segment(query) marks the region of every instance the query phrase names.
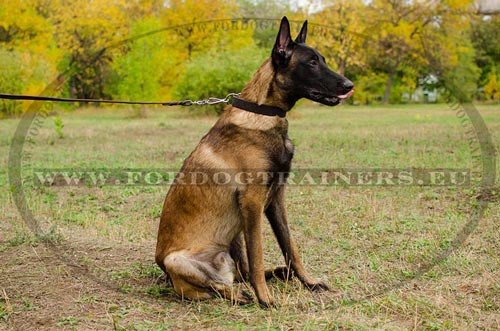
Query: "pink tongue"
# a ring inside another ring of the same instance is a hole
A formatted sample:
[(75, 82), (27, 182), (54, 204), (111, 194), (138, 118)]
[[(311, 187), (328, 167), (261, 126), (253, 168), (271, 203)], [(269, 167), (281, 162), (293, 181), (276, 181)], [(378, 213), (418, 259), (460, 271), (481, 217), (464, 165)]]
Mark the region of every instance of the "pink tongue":
[(354, 89), (352, 90), (347, 93), (346, 94), (337, 96), (337, 98), (341, 99), (345, 99), (349, 97), (354, 93)]

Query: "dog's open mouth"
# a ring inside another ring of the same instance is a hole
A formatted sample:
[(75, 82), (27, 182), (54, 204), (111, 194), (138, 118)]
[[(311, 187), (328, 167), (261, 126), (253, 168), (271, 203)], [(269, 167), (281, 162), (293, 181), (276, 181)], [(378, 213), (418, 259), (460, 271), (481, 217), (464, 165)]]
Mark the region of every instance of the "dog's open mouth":
[(348, 98), (354, 93), (354, 89), (353, 89), (348, 92), (342, 95), (332, 96), (327, 96), (321, 95), (318, 99), (317, 101), (323, 104), (330, 106), (334, 106), (339, 104), (341, 100), (344, 100)]
[(348, 98), (354, 93), (354, 89), (351, 89), (348, 93), (341, 95), (335, 96), (339, 99), (343, 100)]

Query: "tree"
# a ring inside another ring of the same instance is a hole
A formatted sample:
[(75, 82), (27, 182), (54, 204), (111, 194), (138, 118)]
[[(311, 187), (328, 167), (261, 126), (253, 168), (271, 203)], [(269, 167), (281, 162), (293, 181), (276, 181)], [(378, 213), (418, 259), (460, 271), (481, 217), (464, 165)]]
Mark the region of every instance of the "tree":
[[(223, 97), (232, 92), (237, 93), (241, 91), (244, 86), (263, 62), (269, 55), (268, 51), (260, 48), (256, 48), (254, 44), (244, 48), (219, 52), (212, 51), (193, 57), (187, 66), (186, 75), (184, 75), (177, 85), (174, 96), (180, 99), (190, 99), (194, 100), (203, 99), (211, 97)], [(222, 104), (218, 106), (211, 106), (211, 108), (220, 111), (226, 104)]]
[(120, 41), (125, 39), (128, 35), (127, 0), (115, 0), (111, 2), (106, 0), (95, 0), (91, 1), (81, 0), (55, 0), (51, 16), (56, 28), (56, 38), (59, 48), (66, 50), (63, 70), (71, 69), (68, 85), (69, 94), (73, 97), (98, 99), (108, 97), (105, 93), (105, 86), (110, 74), (110, 65), (114, 56), (123, 52), (123, 48), (109, 46), (120, 46)]
[(35, 10), (35, 1), (8, 0), (0, 2), (0, 45), (8, 50), (16, 49), (26, 51), (35, 51), (43, 54), (47, 46), (51, 44), (52, 40), (52, 28), (49, 21)]
[(439, 78), (438, 85), (444, 86), (451, 95), (461, 102), (470, 101), (476, 93), (480, 71), (474, 61), (476, 52), (471, 41), (470, 26), (473, 10), (470, 0), (457, 0), (453, 1), (438, 2), (427, 15), (426, 24), (418, 32), (419, 50), (424, 60), (424, 74), (431, 74)]
[[(239, 42), (234, 37), (244, 37), (244, 34), (240, 34), (233, 30), (230, 23), (222, 22), (219, 20), (231, 18), (233, 13), (237, 10), (236, 5), (228, 1), (216, 0), (172, 0), (162, 16), (163, 26), (170, 27), (177, 27), (172, 31), (167, 33), (166, 37), (175, 49), (181, 51), (182, 60), (186, 60), (195, 55), (213, 48), (218, 45), (227, 46), (232, 43)], [(249, 37), (252, 35), (247, 33)]]
[(165, 88), (169, 90), (173, 89), (176, 82), (184, 76), (186, 65), (192, 58), (212, 50), (223, 51), (242, 48), (253, 43), (252, 37), (253, 29), (249, 28), (241, 29), (233, 25), (229, 20), (237, 10), (237, 6), (230, 1), (218, 0), (172, 0), (162, 15), (162, 24), (167, 28), (175, 27), (175, 29), (166, 30), (164, 34), (168, 47), (169, 53), (175, 62), (164, 75), (169, 79), (164, 81)]
[[(282, 16), (292, 14), (289, 1), (281, 0), (272, 1), (258, 0), (237, 0), (238, 8), (238, 16), (250, 18), (269, 19), (271, 21), (260, 21), (258, 27), (253, 32), (253, 38), (258, 47), (271, 50), (275, 42), (279, 21)], [(272, 23), (272, 19), (276, 19), (276, 23)]]
[(318, 13), (312, 16), (313, 22), (324, 26), (311, 25), (310, 30), (310, 42), (312, 46), (317, 48), (326, 58), (334, 61), (332, 67), (337, 70), (340, 74), (345, 74), (347, 68), (351, 66), (363, 66), (363, 57), (360, 51), (364, 38), (364, 31), (365, 27), (363, 13), (365, 6), (361, 0), (331, 0), (325, 4), (325, 8)]
[(491, 78), (491, 73), (500, 73), (500, 16), (486, 17), (485, 16), (474, 17), (471, 23), (472, 36), (472, 40), (476, 53), (475, 61), (478, 67), (481, 68), (481, 75), (480, 82), (485, 83)]
[(430, 1), (375, 0), (368, 6), (367, 15), (367, 30), (371, 31), (370, 38), (365, 42), (369, 64), (374, 68), (387, 74), (387, 79), (382, 100), (383, 103), (389, 103), (391, 90), (397, 74), (402, 76), (402, 68), (406, 66), (417, 67), (421, 67), (423, 63), (422, 52), (420, 49), (421, 45), (418, 38), (419, 33), (430, 23), (426, 15), (432, 11), (427, 8), (432, 5)]
[[(10, 51), (0, 48), (0, 90), (4, 93), (18, 94), (22, 92), (23, 87), (22, 66), (22, 55), (16, 51)], [(0, 114), (7, 116), (15, 115), (19, 110), (20, 105), (18, 103), (5, 100), (1, 100), (0, 109)]]
[(370, 68), (387, 73), (387, 80), (383, 99), (383, 103), (389, 103), (391, 89), (396, 78), (406, 75), (405, 69), (409, 68), (413, 73), (422, 78), (428, 75), (432, 74), (440, 79), (441, 83), (458, 95), (464, 98), (475, 90), (474, 84), (477, 80), (477, 69), (472, 61), (474, 53), (468, 33), (471, 11), (471, 0), (437, 1), (428, 0), (414, 1), (384, 0), (375, 0), (368, 5), (368, 15), (367, 26), (372, 36), (366, 44)]
[(492, 100), (499, 101), (500, 99), (500, 85), (497, 79), (497, 75), (494, 73), (490, 73), (488, 80), (484, 88), (485, 95), (487, 100)]
[[(35, 94), (40, 92), (47, 83), (56, 76), (56, 68), (62, 53), (56, 46), (53, 37), (53, 29), (44, 11), (44, 4), (42, 0), (9, 0), (0, 3), (0, 90), (9, 93), (18, 93)], [(26, 108), (29, 102), (2, 102), (0, 112), (10, 115), (16, 114), (22, 110), (22, 106)]]
[[(161, 34), (155, 34), (130, 41), (127, 46), (127, 52), (116, 56), (114, 59), (112, 67), (117, 75), (114, 79), (114, 83), (111, 88), (111, 94), (119, 99), (138, 100), (153, 100), (159, 98), (161, 94), (161, 80), (168, 67), (173, 65), (173, 60), (170, 55)], [(160, 29), (161, 27), (159, 18), (149, 17), (133, 23), (130, 32), (132, 36), (136, 36)]]

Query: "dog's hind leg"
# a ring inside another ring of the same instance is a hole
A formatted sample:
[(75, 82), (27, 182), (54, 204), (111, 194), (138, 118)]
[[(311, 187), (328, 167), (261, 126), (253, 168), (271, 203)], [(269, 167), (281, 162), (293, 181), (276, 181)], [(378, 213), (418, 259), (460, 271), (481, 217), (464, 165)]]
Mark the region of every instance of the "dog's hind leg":
[(293, 269), (290, 268), (286, 266), (280, 266), (273, 269), (267, 270), (265, 272), (265, 276), (266, 280), (269, 280), (273, 278), (276, 278), (286, 282), (290, 280), (291, 278), (295, 276)]
[(235, 281), (238, 282), (243, 282), (248, 279), (249, 270), (247, 254), (246, 254), (243, 234), (242, 232), (237, 235), (230, 245), (230, 254), (233, 259), (235, 263), (236, 268), (236, 272)]
[(241, 291), (234, 291), (232, 287), (234, 276), (232, 272), (234, 263), (230, 256), (227, 252), (206, 252), (199, 254), (190, 254), (183, 251), (170, 253), (164, 260), (165, 269), (170, 274), (174, 288), (177, 294), (184, 298), (197, 300), (213, 297), (214, 293), (218, 293), (223, 297), (231, 300), (236, 303), (249, 303), (248, 297)]
[(181, 276), (174, 275), (171, 279), (174, 289), (179, 296), (183, 299), (198, 300), (208, 299), (213, 297), (213, 293), (203, 287), (197, 286), (187, 281)]

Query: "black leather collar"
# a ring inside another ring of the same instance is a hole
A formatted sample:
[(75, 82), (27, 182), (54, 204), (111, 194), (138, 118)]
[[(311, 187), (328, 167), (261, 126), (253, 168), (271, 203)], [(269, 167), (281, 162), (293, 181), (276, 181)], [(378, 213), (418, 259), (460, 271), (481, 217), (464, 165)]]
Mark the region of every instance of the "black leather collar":
[(258, 104), (234, 97), (233, 96), (232, 105), (234, 107), (258, 114), (269, 116), (278, 116), (282, 118), (286, 116), (286, 111), (278, 107), (265, 105), (258, 105)]

